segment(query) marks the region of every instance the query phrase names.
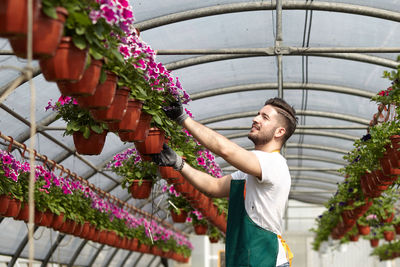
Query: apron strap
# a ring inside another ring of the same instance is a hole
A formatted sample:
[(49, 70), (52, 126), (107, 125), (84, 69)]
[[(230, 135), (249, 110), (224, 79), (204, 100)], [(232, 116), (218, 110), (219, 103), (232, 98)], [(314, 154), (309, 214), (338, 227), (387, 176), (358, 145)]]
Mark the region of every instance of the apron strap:
[(292, 266), (293, 253), (291, 251), (288, 245), (284, 239), (283, 239), (281, 235), (277, 235), (280, 240), (282, 245), (284, 249), (286, 254), (286, 258), (288, 259), (290, 267)]

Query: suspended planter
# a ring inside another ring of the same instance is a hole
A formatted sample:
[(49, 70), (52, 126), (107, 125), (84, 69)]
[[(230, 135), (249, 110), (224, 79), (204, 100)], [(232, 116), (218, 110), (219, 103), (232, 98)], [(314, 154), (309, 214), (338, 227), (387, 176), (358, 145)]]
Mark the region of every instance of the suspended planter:
[(183, 210), (184, 209), (179, 209), (179, 215), (178, 212), (174, 209), (173, 209), (170, 211), (172, 220), (177, 223), (182, 223), (186, 222), (187, 217), (188, 215), (187, 211)]
[[(2, 0), (0, 3), (0, 37), (4, 37), (8, 38), (13, 37), (22, 36), (27, 34), (27, 21), (28, 1), (24, 0)], [(33, 20), (35, 20), (39, 13), (40, 7), (40, 0), (33, 0), (32, 12), (33, 14)]]
[(54, 214), (50, 211), (48, 210), (44, 212), (43, 215), (42, 219), (40, 224), (42, 225), (40, 226), (50, 227), (52, 224), (52, 220), (53, 222)]
[(184, 178), (182, 176), (179, 172), (175, 170), (171, 167), (165, 166), (159, 166), (159, 171), (162, 178), (166, 180), (168, 184), (172, 184), (179, 180), (183, 181)]
[(84, 226), (84, 224), (80, 223), (76, 223), (76, 225), (74, 231), (71, 233), (75, 236), (80, 236)]
[(355, 242), (357, 242), (359, 239), (359, 234), (354, 234), (356, 235), (350, 235), (349, 237), (350, 241)]
[(153, 181), (151, 180), (134, 180), (131, 185), (129, 189), (133, 198), (140, 199), (146, 199), (150, 196), (153, 183)]
[(368, 225), (361, 225), (357, 224), (357, 229), (358, 227), (359, 234), (364, 235), (368, 235), (370, 232), (370, 226)]
[(205, 235), (207, 232), (208, 228), (207, 224), (195, 224), (197, 225), (192, 225), (194, 226), (194, 230), (197, 235)]
[(378, 247), (379, 243), (379, 239), (377, 238), (373, 238), (375, 239), (370, 239), (370, 243), (371, 247)]
[(145, 142), (135, 142), (135, 146), (140, 153), (140, 154), (145, 155), (158, 154), (161, 152), (165, 139), (163, 130), (156, 128), (150, 128), (147, 136), (144, 141)]
[[(68, 15), (68, 11), (64, 8), (60, 7), (57, 7), (56, 10), (58, 18), (54, 19), (46, 15), (43, 11), (39, 13), (37, 18), (33, 24), (33, 30), (32, 51), (34, 59), (39, 59), (48, 58), (54, 56), (62, 36), (65, 22)], [(21, 36), (23, 37), (10, 38), (9, 41), (12, 48), (15, 54), (19, 57), (23, 58), (27, 58), (27, 40), (26, 36)]]
[(18, 216), (15, 217), (16, 220), (22, 220), (26, 222), (28, 222), (29, 218), (29, 207), (28, 203), (24, 202), (22, 203), (21, 204), (21, 208), (19, 213)]
[(219, 239), (219, 237), (213, 237), (209, 236), (209, 239), (210, 243), (218, 243)]
[(123, 116), (126, 111), (126, 107), (127, 107), (130, 90), (128, 87), (118, 87), (115, 93), (115, 95), (114, 99), (110, 105), (107, 109), (96, 109), (90, 110), (90, 112), (95, 120), (101, 121), (104, 122), (118, 122), (122, 120)]
[(21, 207), (21, 203), (18, 199), (14, 199), (10, 198), (7, 211), (3, 214), (3, 216), (8, 217), (15, 217), (19, 214)]
[(116, 122), (108, 123), (108, 125), (109, 131), (116, 132), (132, 132), (136, 130), (140, 118), (143, 102), (138, 100), (133, 99), (129, 99), (128, 102), (125, 114), (123, 116), (121, 121), (120, 122)]
[(7, 210), (9, 205), (9, 202), (10, 198), (6, 195), (0, 195), (0, 215), (4, 214)]
[(82, 132), (78, 131), (73, 133), (73, 138), (75, 146), (76, 149), (79, 154), (86, 155), (99, 155), (101, 152), (104, 146), (107, 133), (107, 131), (103, 131), (103, 133), (99, 134), (91, 130), (90, 135), (87, 139), (84, 137)]
[(40, 67), (44, 76), (47, 81), (59, 81), (63, 80), (74, 81), (79, 81), (82, 77), (86, 61), (87, 54), (87, 50), (81, 50), (74, 45), (71, 37), (64, 36), (66, 37), (62, 37), (61, 41), (57, 48), (55, 55), (52, 57), (47, 59), (43, 59), (39, 61)]
[(59, 215), (55, 214), (53, 218), (52, 226), (51, 227), (56, 230), (58, 230), (62, 225), (64, 221), (64, 213), (60, 213)]
[(84, 72), (82, 78), (78, 82), (64, 81), (57, 81), (57, 85), (62, 95), (67, 96), (90, 96), (94, 94), (100, 78), (100, 75), (103, 62), (101, 60), (97, 60), (91, 59), (91, 63), (88, 68)]
[(82, 97), (77, 97), (77, 101), (80, 106), (87, 109), (105, 109), (110, 106), (114, 99), (117, 86), (117, 82), (118, 78), (113, 72), (106, 71), (107, 77), (104, 83), (99, 83), (96, 88), (94, 95), (90, 96)]
[(393, 231), (383, 231), (384, 238), (386, 241), (390, 241), (394, 240), (395, 236), (395, 232)]
[(119, 132), (119, 136), (122, 142), (132, 142), (136, 141), (137, 142), (144, 141), (149, 133), (151, 118), (152, 120), (152, 116), (142, 111), (139, 120), (139, 122), (135, 131), (133, 132)]

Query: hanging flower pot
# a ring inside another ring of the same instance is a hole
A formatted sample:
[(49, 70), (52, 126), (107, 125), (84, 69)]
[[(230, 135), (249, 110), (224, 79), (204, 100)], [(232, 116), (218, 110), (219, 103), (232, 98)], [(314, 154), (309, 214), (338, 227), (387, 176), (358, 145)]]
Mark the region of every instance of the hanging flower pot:
[(113, 231), (108, 231), (107, 233), (107, 237), (106, 244), (108, 244), (110, 246), (114, 246), (115, 243), (117, 238), (117, 234)]
[(93, 95), (89, 96), (85, 96), (77, 97), (77, 101), (80, 106), (87, 109), (105, 109), (110, 106), (114, 99), (117, 86), (117, 82), (118, 78), (114, 73), (110, 71), (106, 71), (107, 77), (105, 82), (98, 84)]
[(197, 235), (205, 235), (207, 232), (208, 228), (207, 224), (196, 224), (198, 225), (194, 225), (194, 230)]
[(390, 241), (394, 240), (395, 234), (395, 232), (393, 231), (385, 231), (383, 232), (384, 238), (386, 241)]
[(381, 222), (386, 223), (391, 223), (394, 217), (394, 213), (389, 213), (389, 215), (386, 211), (385, 215), (386, 213), (386, 218), (381, 218)]
[(36, 225), (40, 225), (44, 214), (44, 212), (40, 211), (35, 209), (34, 220), (34, 224)]
[(141, 112), (139, 122), (135, 131), (133, 132), (119, 132), (119, 136), (122, 142), (132, 142), (136, 141), (137, 142), (144, 141), (149, 133), (151, 118), (152, 120), (152, 116), (144, 112)]
[(359, 234), (355, 234), (357, 235), (350, 235), (349, 237), (350, 241), (355, 242), (357, 242), (359, 238)]
[[(2, 0), (0, 3), (0, 37), (9, 37), (22, 36), (27, 34), (27, 21), (28, 1), (24, 0)], [(38, 15), (40, 8), (40, 1), (34, 0), (33, 3), (33, 20), (35, 20)]]
[[(57, 48), (62, 36), (65, 22), (68, 15), (68, 11), (64, 8), (60, 7), (57, 7), (56, 10), (58, 18), (54, 19), (46, 15), (42, 10), (37, 17), (33, 24), (33, 31), (32, 50), (34, 59), (39, 59), (48, 58), (54, 56)], [(19, 57), (23, 58), (27, 58), (27, 36), (22, 36), (24, 37), (12, 38), (9, 39), (10, 44), (15, 54)]]
[(187, 216), (188, 215), (187, 211), (183, 210), (184, 209), (179, 209), (179, 215), (178, 212), (174, 209), (173, 209), (170, 211), (172, 220), (177, 223), (182, 223), (186, 222)]
[(99, 236), (99, 243), (106, 244), (107, 239), (107, 235), (108, 231), (106, 230), (101, 230)]
[(368, 225), (361, 225), (357, 224), (357, 229), (358, 227), (359, 234), (364, 235), (368, 235), (370, 232), (370, 226)]
[(75, 82), (67, 81), (57, 81), (57, 85), (62, 95), (67, 96), (90, 96), (94, 94), (99, 81), (102, 66), (103, 62), (101, 60), (97, 60), (91, 59), (91, 63), (88, 67), (84, 72), (82, 77), (79, 81)]
[(0, 195), (0, 215), (4, 214), (7, 210), (8, 209), (9, 201), (10, 200), (8, 196), (6, 195)]
[(68, 234), (73, 232), (75, 228), (76, 225), (75, 222), (69, 219), (66, 219), (62, 226), (59, 229), (60, 232), (66, 233)]
[(163, 166), (159, 166), (159, 171), (162, 178), (166, 180), (168, 184), (172, 184), (177, 180), (182, 179), (182, 180), (184, 179), (180, 173), (172, 168), (173, 167)]
[(128, 102), (125, 114), (123, 116), (121, 121), (119, 122), (108, 123), (108, 125), (109, 131), (116, 132), (131, 132), (135, 131), (139, 122), (139, 120), (143, 103), (142, 101), (137, 100), (133, 99), (129, 99)]
[(28, 203), (24, 202), (25, 203), (21, 203), (21, 208), (19, 213), (18, 216), (15, 217), (16, 220), (22, 220), (26, 222), (28, 222), (29, 218), (29, 207)]
[(134, 238), (133, 238), (130, 245), (129, 250), (133, 251), (137, 251), (139, 246), (139, 244), (138, 239)]
[(54, 216), (54, 215), (51, 211), (47, 210), (48, 211), (44, 212), (42, 219), (40, 223), (40, 225), (47, 227), (49, 227), (52, 223)]
[(379, 244), (379, 239), (377, 238), (375, 239), (370, 239), (370, 243), (371, 247), (377, 247)]
[(19, 214), (21, 207), (21, 202), (17, 199), (10, 199), (7, 211), (3, 214), (3, 216), (8, 217), (15, 217)]
[(62, 37), (61, 41), (57, 48), (55, 55), (52, 57), (47, 59), (43, 59), (39, 61), (40, 67), (44, 76), (47, 81), (58, 81), (62, 80), (75, 81), (79, 81), (82, 77), (86, 61), (87, 54), (87, 50), (81, 50), (74, 45), (71, 37)]
[[(153, 181), (151, 180), (136, 180), (132, 182), (132, 184), (129, 189), (133, 198), (140, 199), (147, 199), (150, 195), (152, 187)], [(138, 184), (142, 183), (141, 184), (141, 185)]]
[(150, 128), (147, 136), (144, 142), (135, 142), (135, 146), (141, 155), (145, 155), (158, 154), (161, 152), (163, 144), (165, 139), (163, 130), (156, 128)]
[(89, 136), (87, 140), (80, 131), (74, 132), (73, 137), (75, 147), (78, 153), (84, 155), (99, 155), (103, 149), (107, 133), (107, 131), (103, 131), (103, 133), (99, 134), (91, 130), (90, 136)]
[(209, 236), (209, 239), (210, 243), (218, 243), (219, 239), (219, 237), (213, 237)]
[(87, 239), (90, 234), (91, 227), (90, 223), (86, 221), (87, 222), (84, 222), (82, 231), (80, 235), (80, 237)]
[(74, 231), (71, 233), (75, 236), (80, 236), (84, 226), (84, 224), (80, 223), (76, 223), (76, 225)]
[(106, 122), (118, 122), (122, 120), (123, 116), (126, 111), (126, 107), (127, 107), (130, 90), (128, 87), (118, 87), (115, 93), (115, 95), (114, 99), (110, 105), (107, 109), (96, 109), (90, 110), (90, 112), (94, 119), (99, 121)]
[(64, 221), (64, 213), (60, 213), (59, 215), (55, 214), (53, 218), (53, 221), (51, 226), (54, 230), (58, 230), (62, 225)]

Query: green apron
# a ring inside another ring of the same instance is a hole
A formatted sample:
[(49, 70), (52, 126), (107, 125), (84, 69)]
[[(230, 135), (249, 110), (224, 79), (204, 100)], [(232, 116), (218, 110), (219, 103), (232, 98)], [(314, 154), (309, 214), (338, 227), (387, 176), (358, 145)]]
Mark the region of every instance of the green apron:
[(277, 256), (279, 248), (278, 245), (278, 238), (276, 234), (266, 230), (254, 223), (248, 215), (245, 209), (244, 200), (245, 180), (232, 180), (230, 190), (228, 219), (226, 239), (226, 267), (237, 267), (241, 266), (258, 267), (276, 267)]

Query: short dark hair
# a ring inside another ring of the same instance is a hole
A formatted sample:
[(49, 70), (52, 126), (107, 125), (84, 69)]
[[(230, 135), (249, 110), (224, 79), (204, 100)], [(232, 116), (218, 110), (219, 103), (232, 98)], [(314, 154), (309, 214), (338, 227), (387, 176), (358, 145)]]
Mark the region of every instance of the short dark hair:
[(283, 139), (282, 145), (287, 141), (294, 132), (295, 131), (298, 120), (296, 116), (296, 114), (295, 109), (291, 106), (284, 100), (281, 98), (276, 97), (267, 100), (264, 105), (270, 105), (272, 106), (277, 110), (278, 114), (282, 115), (284, 119), (284, 127), (286, 130), (285, 136), (284, 134)]

